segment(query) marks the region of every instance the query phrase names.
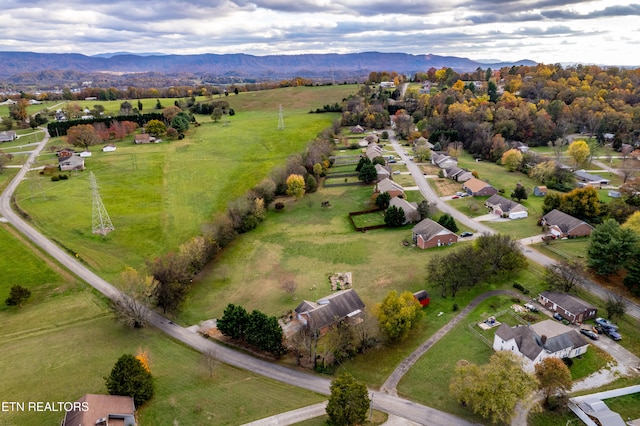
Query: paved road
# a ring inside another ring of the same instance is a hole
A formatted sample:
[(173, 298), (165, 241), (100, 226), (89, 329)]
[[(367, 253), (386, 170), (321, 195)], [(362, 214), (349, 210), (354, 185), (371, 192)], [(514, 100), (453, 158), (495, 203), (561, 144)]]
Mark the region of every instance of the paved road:
[[(156, 312), (150, 312), (150, 324), (172, 337), (201, 352), (213, 350), (219, 360), (227, 364), (276, 380), (321, 394), (330, 395), (330, 380), (328, 379), (264, 361), (236, 351), (215, 343), (172, 322)], [(122, 296), (119, 290), (80, 263), (29, 225), (11, 210), (10, 203), (11, 196), (49, 139), (48, 134), (34, 151), (4, 192), (0, 196), (0, 213), (11, 224), (73, 273), (110, 299), (114, 299)], [(452, 415), (417, 403), (380, 392), (372, 391), (374, 408), (391, 414), (406, 418), (420, 424), (439, 425), (471, 425), (471, 423)]]
[[(484, 233), (491, 235), (496, 233), (496, 231), (480, 222), (470, 218), (443, 201), (430, 186), (424, 176), (421, 168), (411, 160), (395, 137), (395, 133), (389, 129), (389, 139), (394, 149), (405, 163), (412, 175), (421, 193), (429, 202), (434, 204), (441, 212), (450, 214), (454, 219), (477, 232)], [(530, 260), (543, 266), (548, 266), (557, 262), (555, 260), (528, 246), (524, 246), (522, 249), (524, 255)], [(588, 280), (583, 287), (587, 291), (604, 300), (608, 297), (607, 290), (590, 280)], [(640, 320), (640, 306), (628, 300), (628, 305), (627, 314), (632, 317)]]

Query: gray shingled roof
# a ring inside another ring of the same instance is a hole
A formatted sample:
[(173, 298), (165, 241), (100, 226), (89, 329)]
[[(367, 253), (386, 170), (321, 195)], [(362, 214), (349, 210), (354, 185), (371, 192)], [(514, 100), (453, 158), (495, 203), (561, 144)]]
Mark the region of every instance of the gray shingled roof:
[(521, 204), (511, 200), (505, 198), (497, 194), (495, 194), (488, 198), (485, 203), (488, 204), (495, 205), (499, 206), (503, 213), (507, 213), (519, 206), (521, 206)]
[(511, 327), (504, 323), (503, 322), (496, 331), (496, 335), (505, 341), (514, 339), (520, 353), (521, 353), (529, 359), (534, 360), (540, 353), (544, 349), (541, 345), (539, 340), (533, 331), (530, 327), (522, 326)]
[(340, 320), (352, 314), (358, 313), (364, 309), (365, 305), (357, 294), (353, 289), (349, 289), (336, 292), (316, 302), (304, 301), (295, 309), (296, 313), (300, 314), (304, 313), (308, 315), (308, 325), (310, 329), (315, 330), (331, 325)]
[(586, 302), (574, 296), (565, 293), (561, 293), (548, 291), (542, 291), (540, 295), (550, 300), (573, 314), (577, 314), (583, 311), (597, 309)]
[(592, 228), (592, 227), (585, 222), (581, 220), (556, 209), (555, 209), (543, 216), (543, 218), (546, 224), (552, 226), (557, 226), (563, 233), (567, 233), (573, 229), (583, 224), (586, 224)]
[(413, 227), (412, 231), (414, 235), (420, 235), (424, 236), (424, 239), (427, 240), (436, 235), (443, 233), (452, 233), (451, 231), (436, 222), (428, 218), (423, 220)]

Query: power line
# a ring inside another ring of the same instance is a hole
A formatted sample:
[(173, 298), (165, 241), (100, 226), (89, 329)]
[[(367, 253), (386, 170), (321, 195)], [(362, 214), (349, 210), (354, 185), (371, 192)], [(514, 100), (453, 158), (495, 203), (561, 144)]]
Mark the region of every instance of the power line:
[(90, 180), (90, 187), (92, 191), (92, 196), (93, 200), (92, 207), (92, 231), (94, 234), (105, 235), (115, 229), (103, 203), (100, 196), (96, 179), (94, 173), (90, 172), (89, 176)]

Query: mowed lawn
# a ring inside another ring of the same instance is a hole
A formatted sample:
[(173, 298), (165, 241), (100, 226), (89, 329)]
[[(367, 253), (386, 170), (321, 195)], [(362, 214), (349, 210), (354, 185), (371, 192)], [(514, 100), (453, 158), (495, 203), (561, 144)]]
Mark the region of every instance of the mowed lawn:
[[(70, 174), (69, 180), (56, 182), (32, 172), (28, 184), (21, 185), (16, 195), (19, 206), (28, 213), (37, 227), (108, 279), (112, 279), (127, 265), (142, 269), (146, 260), (170, 251), (176, 251), (179, 245), (200, 232), (202, 225), (211, 219), (214, 213), (223, 211), (229, 201), (239, 197), (269, 174), (274, 167), (283, 166), (290, 154), (299, 152), (336, 118), (338, 114), (308, 114), (309, 109), (340, 100), (356, 86), (333, 86), (245, 93), (227, 98), (236, 112), (228, 125), (213, 123), (209, 117), (197, 117), (203, 125), (190, 129), (185, 139), (148, 145), (132, 145), (131, 138), (117, 143), (117, 152), (104, 153), (97, 147), (92, 148), (92, 157), (86, 159), (87, 171)], [(92, 196), (88, 176), (90, 171), (94, 172), (100, 189), (100, 195), (116, 230), (103, 238), (92, 234), (91, 223)], [(285, 130), (278, 130), (278, 102), (285, 104)], [(44, 153), (39, 162), (56, 163), (54, 154)], [(53, 139), (50, 144), (64, 146), (64, 140)]]

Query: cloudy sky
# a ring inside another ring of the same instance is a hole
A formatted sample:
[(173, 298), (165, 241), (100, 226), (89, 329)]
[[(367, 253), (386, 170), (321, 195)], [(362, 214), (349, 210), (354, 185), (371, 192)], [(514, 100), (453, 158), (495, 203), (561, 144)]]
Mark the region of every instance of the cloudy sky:
[(512, 60), (529, 59), (546, 63), (591, 63), (609, 65), (640, 65), (640, 2), (625, 0), (262, 0), (91, 0), (87, 1), (73, 0), (2, 0), (0, 15), (3, 25), (0, 40), (0, 51), (21, 51), (94, 54), (112, 52), (192, 54), (205, 53), (245, 53), (255, 55), (312, 53), (350, 53), (372, 51), (461, 56), (477, 60), (489, 59)]

